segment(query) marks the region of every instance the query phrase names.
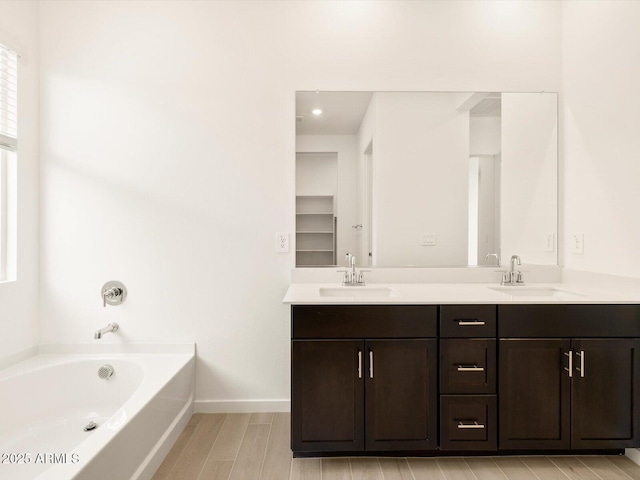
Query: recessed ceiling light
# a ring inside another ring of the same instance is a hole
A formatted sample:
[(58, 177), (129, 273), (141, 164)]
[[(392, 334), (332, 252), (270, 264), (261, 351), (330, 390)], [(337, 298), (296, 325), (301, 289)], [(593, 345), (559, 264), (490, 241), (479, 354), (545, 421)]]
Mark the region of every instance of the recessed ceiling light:
[(318, 108), (312, 110), (312, 114), (318, 116), (322, 114), (322, 110)]

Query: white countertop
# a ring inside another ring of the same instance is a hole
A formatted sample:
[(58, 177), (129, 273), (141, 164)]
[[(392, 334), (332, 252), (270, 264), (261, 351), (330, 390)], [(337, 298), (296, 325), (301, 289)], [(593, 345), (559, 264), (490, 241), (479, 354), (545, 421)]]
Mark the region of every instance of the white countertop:
[[(343, 287), (338, 283), (292, 283), (282, 302), (286, 304), (305, 305), (368, 304), (487, 304), (640, 304), (640, 291), (636, 292), (622, 291), (609, 285), (589, 285), (577, 283), (532, 283), (525, 286), (513, 286), (503, 287), (495, 283), (370, 283), (365, 286), (355, 286)], [(337, 296), (322, 296), (320, 290)], [(378, 296), (382, 292), (386, 296)]]

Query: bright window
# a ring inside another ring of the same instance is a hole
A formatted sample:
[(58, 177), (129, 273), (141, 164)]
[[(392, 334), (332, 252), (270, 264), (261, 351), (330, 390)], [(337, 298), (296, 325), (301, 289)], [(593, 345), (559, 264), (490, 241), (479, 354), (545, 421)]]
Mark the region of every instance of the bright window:
[(16, 182), (15, 169), (17, 145), (17, 89), (18, 57), (13, 51), (0, 44), (0, 281), (15, 279), (15, 198)]

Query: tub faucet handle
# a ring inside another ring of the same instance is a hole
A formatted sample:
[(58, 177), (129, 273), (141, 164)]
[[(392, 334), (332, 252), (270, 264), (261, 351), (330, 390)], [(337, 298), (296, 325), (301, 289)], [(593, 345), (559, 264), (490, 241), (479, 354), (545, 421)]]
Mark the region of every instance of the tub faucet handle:
[(127, 292), (126, 288), (121, 282), (115, 281), (110, 281), (105, 283), (101, 289), (103, 302), (103, 307), (107, 307), (107, 304), (113, 306), (119, 305), (124, 302)]
[(112, 299), (116, 297), (117, 297), (121, 294), (121, 290), (117, 287), (113, 287), (103, 292), (103, 307), (106, 307), (107, 303), (107, 299), (113, 300)]

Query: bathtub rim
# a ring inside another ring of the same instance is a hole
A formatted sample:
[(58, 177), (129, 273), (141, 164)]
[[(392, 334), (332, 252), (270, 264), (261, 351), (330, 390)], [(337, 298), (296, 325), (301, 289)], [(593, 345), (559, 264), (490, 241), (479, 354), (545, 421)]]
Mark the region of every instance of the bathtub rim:
[(59, 354), (77, 354), (81, 355), (104, 354), (196, 354), (196, 344), (194, 343), (94, 343), (54, 344), (39, 344), (8, 355), (0, 357), (0, 373), (15, 365), (38, 355)]
[[(139, 386), (106, 422), (123, 410), (127, 411), (127, 420), (125, 425), (131, 422), (150, 404), (163, 388), (180, 375), (190, 370), (192, 388), (188, 399), (172, 422), (137, 468), (135, 478), (150, 478), (164, 458), (193, 413), (193, 404), (195, 396), (195, 343), (189, 344), (104, 344), (99, 346), (95, 344), (44, 344), (7, 357), (11, 360), (11, 365), (0, 369), (0, 381), (9, 380), (16, 376), (43, 369), (82, 361), (101, 360), (110, 358), (151, 360), (155, 356), (160, 355), (165, 358), (176, 356), (176, 363), (171, 373), (162, 377), (162, 383), (159, 384), (158, 372), (154, 371), (152, 377), (148, 377), (149, 370), (144, 362), (140, 365), (143, 371), (143, 383), (145, 378), (150, 382), (147, 388), (153, 388), (152, 394), (146, 389), (141, 394)], [(116, 438), (122, 427), (114, 430), (110, 428), (96, 431), (93, 436), (82, 442), (68, 453), (74, 452), (86, 455), (87, 461), (76, 465), (65, 465), (64, 471), (74, 475), (81, 474), (82, 470)], [(60, 470), (46, 469), (36, 479), (54, 479)]]

